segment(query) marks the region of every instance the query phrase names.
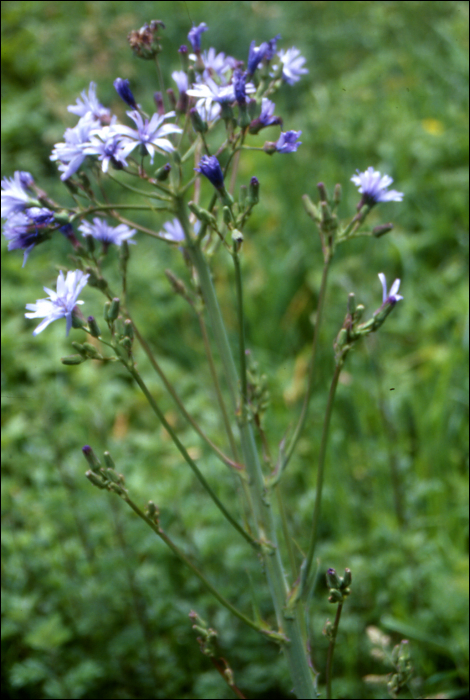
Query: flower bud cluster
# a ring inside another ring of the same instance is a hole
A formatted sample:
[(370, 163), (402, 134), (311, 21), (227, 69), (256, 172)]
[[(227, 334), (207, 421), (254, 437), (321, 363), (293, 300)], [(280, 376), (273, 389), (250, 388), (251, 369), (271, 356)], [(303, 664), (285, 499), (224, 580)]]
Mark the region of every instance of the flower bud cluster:
[(343, 603), (345, 598), (350, 595), (350, 587), (352, 579), (352, 575), (350, 569), (346, 568), (343, 578), (338, 575), (335, 569), (329, 568), (326, 574), (326, 581), (329, 588), (329, 595), (328, 600), (332, 603)]
[(114, 462), (109, 452), (104, 452), (104, 467), (101, 463), (90, 446), (86, 445), (81, 449), (85, 458), (89, 464), (90, 468), (85, 475), (92, 484), (101, 489), (106, 489), (115, 493), (121, 496), (126, 496), (127, 490), (124, 486), (125, 481), (123, 475), (116, 472)]

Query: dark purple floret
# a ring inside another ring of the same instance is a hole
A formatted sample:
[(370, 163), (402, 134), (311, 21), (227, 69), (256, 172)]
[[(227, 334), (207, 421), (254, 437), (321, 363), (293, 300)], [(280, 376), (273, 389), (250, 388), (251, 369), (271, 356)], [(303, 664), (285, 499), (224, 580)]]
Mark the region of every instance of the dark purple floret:
[(204, 155), (201, 159), (198, 167), (194, 169), (207, 177), (213, 186), (217, 189), (222, 189), (224, 186), (224, 178), (222, 170), (216, 156), (210, 156)]
[(113, 83), (116, 90), (118, 94), (124, 102), (130, 106), (137, 111), (138, 108), (131, 90), (130, 89), (129, 80), (125, 79), (117, 78)]
[(247, 73), (239, 70), (235, 70), (233, 81), (234, 87), (234, 91), (236, 100), (239, 105), (246, 105), (246, 88), (245, 90), (246, 83)]
[(198, 53), (200, 52), (201, 44), (201, 36), (203, 32), (207, 31), (208, 27), (205, 23), (201, 23), (198, 27), (194, 27), (190, 30), (188, 34), (188, 38), (195, 52)]
[(279, 34), (272, 39), (267, 42), (267, 48), (265, 51), (264, 55), (264, 59), (267, 61), (271, 61), (274, 56), (276, 52), (276, 45), (278, 40), (281, 39), (281, 35)]

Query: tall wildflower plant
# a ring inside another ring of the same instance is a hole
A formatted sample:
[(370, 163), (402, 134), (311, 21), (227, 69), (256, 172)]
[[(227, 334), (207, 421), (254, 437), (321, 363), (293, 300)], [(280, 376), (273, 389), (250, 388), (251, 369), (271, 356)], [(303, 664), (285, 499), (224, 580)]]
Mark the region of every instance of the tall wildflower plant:
[[(282, 493), (308, 413), (329, 271), (338, 247), (359, 236), (380, 237), (392, 229), (390, 222), (369, 229), (364, 225), (371, 209), (382, 202), (401, 201), (404, 193), (389, 189), (393, 180), (370, 167), (349, 177), (358, 188), (358, 207), (344, 223), (338, 217), (342, 186), (336, 185), (332, 194), (319, 182), (316, 203), (304, 194), (305, 209), (319, 233), (324, 257), (309, 368), (302, 405), (294, 427), (278, 445), (269, 446), (261, 420), (269, 402), (265, 381), (252, 366), (245, 336), (244, 293), (241, 265), (245, 227), (260, 198), (261, 184), (254, 175), (234, 193), (240, 159), (246, 150), (259, 151), (259, 157), (287, 158), (295, 167), (295, 153), (301, 145), (301, 131), (286, 129), (272, 99), (279, 89), (291, 90), (309, 72), (298, 48), (278, 49), (279, 36), (249, 48), (248, 56), (235, 58), (202, 46), (208, 27), (204, 22), (188, 32), (189, 45), (178, 48), (180, 68), (171, 74), (175, 85), (165, 90), (160, 69), (162, 21), (155, 20), (128, 35), (134, 55), (155, 62), (162, 91), (135, 97), (128, 80), (117, 76), (113, 86), (128, 108), (126, 124), (100, 102), (93, 82), (67, 110), (79, 118), (52, 151), (51, 158), (74, 201), (74, 207), (62, 206), (38, 186), (30, 173), (18, 171), (2, 180), (1, 211), (9, 250), (21, 249), (24, 266), (38, 245), (53, 246), (54, 237), (62, 235), (70, 242), (69, 262), (64, 260), (54, 289), (43, 287), (47, 296), (27, 305), (26, 318), (40, 320), (32, 335), (43, 332), (51, 322), (64, 319), (66, 337), (73, 329), (72, 353), (61, 359), (66, 366), (91, 361), (106, 364), (119, 363), (132, 378), (203, 490), (261, 565), (273, 607), (266, 619), (235, 607), (204, 573), (204, 562), (195, 562), (161, 525), (158, 507), (150, 500), (144, 508), (136, 502), (108, 451), (100, 461), (89, 444), (82, 448), (89, 467), (85, 474), (93, 486), (119, 496), (231, 614), (281, 648), (291, 676), (293, 691), (298, 698), (316, 698), (318, 678), (325, 682), (327, 697), (332, 697), (333, 654), (342, 608), (351, 590), (352, 572), (347, 568), (342, 577), (331, 567), (326, 574), (330, 602), (338, 607), (335, 621), (325, 626), (329, 647), (326, 669), (318, 668), (311, 636), (310, 603), (316, 574), (314, 562), (318, 538), (329, 429), (338, 380), (350, 349), (363, 337), (379, 329), (400, 300), (398, 278), (388, 288), (384, 272), (379, 272), (383, 300), (368, 319), (352, 293), (345, 302), (345, 319), (332, 345), (335, 361), (320, 438), (315, 497), (309, 530), (302, 533), (300, 546), (294, 542)], [(172, 246), (175, 256), (183, 255), (187, 272), (185, 281), (166, 271), (173, 290), (190, 304), (200, 322), (228, 450), (213, 442), (187, 409), (131, 314), (127, 297), (129, 255), (139, 255), (139, 236), (152, 237), (156, 246)], [(236, 513), (232, 503), (223, 503), (204, 473), (204, 462), (197, 463), (169, 423), (138, 368), (136, 357), (144, 352), (183, 417), (227, 469), (235, 474), (244, 500), (241, 513)], [(222, 255), (234, 265), (238, 341), (234, 350), (229, 341), (212, 276)], [(202, 647), (239, 697), (243, 697), (225, 660), (218, 659), (212, 645), (213, 631), (193, 612)], [(102, 265), (112, 246), (119, 247), (120, 289), (112, 289)], [(82, 314), (80, 296), (86, 284), (97, 292), (93, 313)], [(109, 201), (103, 182), (107, 177), (118, 182), (123, 194), (119, 201)], [(277, 135), (261, 147), (253, 145), (253, 137), (269, 126)], [(143, 226), (131, 217), (140, 210), (148, 213), (151, 225)], [(216, 347), (221, 367), (215, 367), (212, 347)], [(105, 298), (104, 315), (98, 311), (100, 295)], [(288, 564), (278, 544), (283, 538)]]

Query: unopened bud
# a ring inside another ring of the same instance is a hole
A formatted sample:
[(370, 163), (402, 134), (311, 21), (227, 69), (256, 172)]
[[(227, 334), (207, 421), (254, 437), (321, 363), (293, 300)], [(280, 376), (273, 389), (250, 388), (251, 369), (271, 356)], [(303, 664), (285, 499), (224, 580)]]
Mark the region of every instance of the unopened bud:
[(66, 356), (61, 358), (61, 362), (65, 365), (78, 365), (86, 361), (86, 357), (80, 354), (81, 355), (74, 355)]
[(193, 128), (196, 133), (205, 133), (208, 129), (207, 121), (206, 123), (202, 118), (196, 108), (192, 108), (189, 113), (191, 121)]
[(249, 197), (248, 201), (250, 206), (253, 206), (259, 202), (259, 190), (260, 186), (259, 181), (256, 177), (253, 176), (250, 181), (249, 192)]
[(109, 452), (110, 451), (105, 451), (103, 454), (104, 461), (107, 468), (114, 469), (115, 469), (115, 464)]
[(100, 328), (99, 327), (94, 317), (93, 316), (89, 316), (87, 320), (90, 333), (92, 336), (98, 338), (101, 334)]
[(333, 589), (337, 589), (340, 587), (341, 583), (341, 579), (338, 575), (335, 569), (331, 568), (327, 571), (326, 575), (326, 579), (328, 587)]
[(119, 314), (120, 300), (116, 297), (112, 299), (109, 310), (108, 311), (108, 319), (110, 322), (114, 322), (117, 318)]
[(168, 163), (163, 166), (155, 171), (155, 179), (160, 182), (163, 182), (167, 180), (170, 172), (171, 171), (171, 167), (170, 163)]
[(89, 445), (85, 445), (82, 449), (82, 451), (89, 465), (94, 472), (98, 471), (100, 469), (101, 465), (93, 450)]
[(394, 228), (392, 223), (389, 223), (385, 224), (379, 225), (373, 228), (372, 232), (374, 237), (380, 237), (386, 234), (392, 230)]

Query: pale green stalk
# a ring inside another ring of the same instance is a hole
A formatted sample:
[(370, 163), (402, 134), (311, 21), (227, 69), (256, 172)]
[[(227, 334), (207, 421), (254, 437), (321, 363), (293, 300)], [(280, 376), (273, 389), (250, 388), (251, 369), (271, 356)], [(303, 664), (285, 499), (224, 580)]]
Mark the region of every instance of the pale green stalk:
[[(260, 543), (279, 630), (285, 634), (290, 641), (283, 645), (296, 695), (305, 700), (316, 697), (308, 653), (303, 641), (298, 617), (299, 611), (295, 608), (285, 617), (284, 608), (288, 591), (276, 536), (275, 522), (272, 509), (265, 496), (265, 486), (251, 425), (248, 421), (239, 421), (242, 448), (249, 477), (257, 536)], [(183, 200), (178, 195), (175, 199), (176, 212), (185, 234), (188, 252), (195, 267), (212, 325), (212, 329), (219, 351), (224, 368), (233, 407), (236, 412), (239, 408), (240, 394), (237, 372), (223, 322), (208, 266), (200, 248), (191, 237), (189, 222)]]

